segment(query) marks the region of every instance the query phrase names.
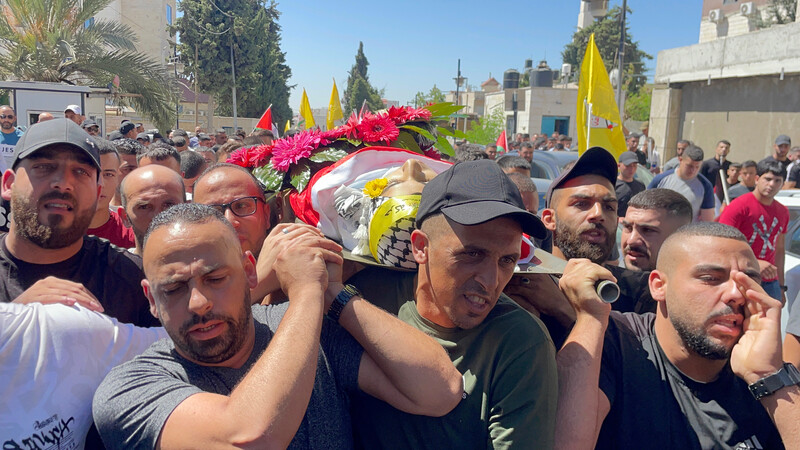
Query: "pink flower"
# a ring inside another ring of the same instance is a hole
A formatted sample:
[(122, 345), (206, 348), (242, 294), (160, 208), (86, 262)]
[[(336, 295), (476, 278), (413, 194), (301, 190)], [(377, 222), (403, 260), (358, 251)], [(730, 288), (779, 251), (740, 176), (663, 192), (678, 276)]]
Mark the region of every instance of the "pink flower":
[(381, 115), (365, 114), (361, 121), (356, 128), (359, 133), (361, 140), (365, 142), (375, 143), (383, 141), (388, 144), (396, 140), (399, 135), (399, 130), (393, 121), (386, 115)]
[(239, 148), (230, 154), (228, 158), (225, 162), (246, 168), (250, 167), (249, 164), (250, 157), (249, 154), (250, 148)]
[(249, 148), (248, 159), (249, 167), (261, 167), (267, 164), (273, 152), (273, 147), (270, 143), (270, 145), (260, 145)]
[(321, 141), (314, 133), (306, 131), (294, 135), (274, 142), (271, 159), (273, 167), (277, 170), (284, 172), (288, 172), (292, 165), (304, 158), (308, 158), (319, 145)]

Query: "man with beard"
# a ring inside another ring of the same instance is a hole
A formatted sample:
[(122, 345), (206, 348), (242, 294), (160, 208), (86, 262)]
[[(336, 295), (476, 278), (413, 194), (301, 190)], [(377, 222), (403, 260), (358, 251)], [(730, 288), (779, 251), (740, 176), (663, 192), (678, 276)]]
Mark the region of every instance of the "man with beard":
[(181, 176), (173, 170), (164, 166), (155, 164), (139, 168), (130, 173), (121, 183), (120, 192), (122, 207), (119, 212), (124, 224), (133, 230), (136, 245), (134, 251), (138, 255), (142, 256), (142, 246), (145, 234), (153, 218), (161, 212), (175, 205), (185, 202), (185, 190)]
[(573, 448), (596, 448), (767, 449), (800, 448), (800, 371), (781, 360), (781, 302), (768, 296), (760, 286), (760, 267), (745, 237), (735, 228), (714, 222), (685, 225), (665, 241), (648, 285), (658, 305), (658, 314), (619, 314), (598, 298), (592, 287), (597, 280), (613, 278), (607, 270), (588, 261), (571, 261), (559, 283), (578, 313), (576, 324), (557, 357), (559, 369), (558, 446)]
[(789, 210), (775, 199), (783, 184), (786, 174), (786, 168), (778, 161), (760, 161), (757, 168), (756, 188), (753, 192), (742, 195), (732, 202), (721, 214), (719, 222), (733, 226), (742, 232), (747, 238), (757, 258), (761, 271), (762, 288), (773, 298), (782, 299), (786, 290), (784, 283), (785, 237), (789, 220)]
[(10, 145), (12, 146), (16, 145), (19, 139), (23, 135), (23, 131), (15, 126), (16, 120), (16, 115), (13, 109), (9, 105), (0, 106), (0, 144)]
[(546, 227), (553, 232), (553, 254), (564, 259), (585, 258), (597, 264), (606, 264), (616, 277), (621, 291), (619, 299), (613, 304), (616, 311), (647, 311), (655, 308), (647, 290), (647, 274), (628, 270), (607, 264), (615, 248), (617, 222), (617, 202), (614, 185), (617, 178), (617, 162), (611, 153), (600, 147), (589, 148), (570, 168), (563, 171), (549, 188), (546, 197), (546, 208), (542, 210), (541, 217)]
[(90, 308), (101, 311), (121, 321), (143, 326), (152, 326), (158, 323), (149, 313), (146, 299), (136, 288), (143, 277), (140, 262), (137, 258), (103, 240), (85, 234), (94, 215), (101, 186), (99, 181), (100, 157), (96, 144), (78, 125), (66, 119), (55, 119), (30, 128), (17, 145), (13, 167), (2, 175), (2, 197), (11, 202), (12, 220), (8, 234), (0, 234), (0, 301), (23, 303), (80, 303)]
[(168, 448), (248, 446), (254, 448), (353, 448), (347, 397), (362, 391), (412, 414), (444, 415), (461, 401), (462, 380), (443, 349), (432, 339), (364, 300), (352, 286), (342, 286), (340, 246), (319, 236), (299, 235), (281, 252), (274, 267), (282, 289), (291, 299), (282, 305), (251, 306), (249, 291), (256, 283), (255, 261), (249, 251), (243, 252), (235, 231), (218, 211), (206, 205), (183, 204), (156, 216), (144, 239), (144, 265), (147, 278), (142, 283), (154, 314), (160, 318), (171, 339), (160, 341), (131, 362), (115, 367), (97, 390), (92, 412), (105, 445), (110, 448)]
[(669, 189), (659, 188), (655, 188), (638, 193), (628, 203), (627, 214), (619, 219), (622, 226), (621, 244), (625, 268), (636, 271), (650, 271), (655, 269), (659, 251), (664, 241), (680, 227), (692, 222), (692, 211), (691, 204), (680, 194)]

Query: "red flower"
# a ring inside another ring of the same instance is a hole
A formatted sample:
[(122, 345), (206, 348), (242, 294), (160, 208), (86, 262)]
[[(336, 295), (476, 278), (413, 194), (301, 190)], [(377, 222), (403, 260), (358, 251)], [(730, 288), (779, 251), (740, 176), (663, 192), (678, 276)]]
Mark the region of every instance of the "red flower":
[(228, 158), (225, 162), (237, 165), (241, 167), (247, 168), (252, 167), (248, 164), (250, 164), (250, 158), (249, 154), (250, 148), (239, 148), (230, 154)]
[(356, 135), (357, 131), (356, 129), (359, 124), (361, 120), (359, 116), (354, 112), (353, 112), (346, 123), (336, 129), (340, 133), (339, 137), (345, 137), (351, 139), (357, 139)]
[(415, 109), (407, 106), (397, 107), (391, 106), (387, 113), (389, 118), (397, 125), (416, 120), (429, 120), (432, 116), (431, 112), (424, 108)]
[(273, 152), (273, 147), (270, 143), (270, 145), (260, 145), (249, 148), (248, 157), (248, 162), (250, 167), (261, 167), (266, 165), (271, 157)]
[(365, 142), (376, 143), (382, 141), (389, 144), (397, 139), (399, 135), (399, 130), (393, 121), (386, 115), (380, 115), (366, 114), (356, 128), (359, 133), (361, 140)]
[(441, 155), (438, 150), (434, 147), (430, 147), (430, 148), (423, 150), (424, 155), (432, 159), (439, 160), (441, 160)]
[(312, 132), (306, 131), (294, 135), (277, 141), (273, 142), (272, 158), (271, 159), (273, 167), (277, 170), (284, 172), (288, 172), (292, 165), (304, 158), (308, 158), (319, 145), (321, 141), (318, 135)]

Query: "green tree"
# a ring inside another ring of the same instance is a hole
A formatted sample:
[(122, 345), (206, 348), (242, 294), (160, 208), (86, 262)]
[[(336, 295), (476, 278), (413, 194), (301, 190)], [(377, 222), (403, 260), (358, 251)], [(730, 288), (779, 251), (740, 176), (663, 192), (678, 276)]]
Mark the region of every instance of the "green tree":
[(766, 9), (766, 13), (763, 17), (759, 14), (756, 20), (756, 24), (758, 28), (767, 28), (773, 25), (780, 25), (795, 22), (797, 7), (797, 0), (770, 0)]
[(130, 28), (117, 22), (101, 20), (86, 23), (109, 4), (112, 0), (5, 0), (0, 20), (0, 74), (6, 79), (65, 83), (79, 85), (107, 86), (117, 74), (120, 78), (119, 97), (121, 103), (130, 103), (144, 116), (150, 118), (160, 129), (168, 129), (175, 121), (176, 85), (161, 64), (136, 51), (136, 38)]
[(359, 47), (355, 59), (355, 63), (349, 72), (346, 87), (343, 93), (343, 111), (346, 116), (353, 111), (359, 111), (365, 101), (368, 108), (372, 111), (377, 111), (384, 108), (380, 92), (370, 84), (368, 77), (367, 70), (369, 64), (363, 50), (363, 42), (359, 42)]
[(427, 94), (425, 94), (421, 91), (416, 93), (414, 101), (416, 107), (421, 107), (431, 103), (441, 103), (445, 101), (445, 95), (435, 84)]
[(645, 121), (649, 120), (650, 115), (652, 91), (652, 85), (646, 85), (636, 93), (629, 96), (625, 103), (625, 116), (637, 121)]
[[(617, 6), (611, 9), (605, 17), (597, 20), (587, 27), (574, 33), (572, 41), (566, 45), (562, 53), (563, 62), (571, 64), (575, 68), (574, 72), (579, 75), (581, 65), (591, 33), (595, 33), (595, 41), (606, 68), (609, 72), (616, 65), (621, 31), (621, 7)], [(625, 54), (623, 77), (623, 86), (628, 95), (635, 94), (646, 82), (645, 69), (645, 60), (652, 60), (652, 56), (639, 49), (637, 42), (634, 41), (626, 25)], [(633, 13), (628, 7), (628, 18)]]
[[(258, 0), (216, 0), (212, 2), (201, 0), (182, 0), (179, 7), (183, 14), (177, 21), (173, 30), (179, 34), (180, 40), (178, 50), (185, 67), (184, 74), (193, 80), (196, 76), (199, 90), (214, 94), (220, 114), (232, 115), (232, 103), (231, 48), (233, 48), (237, 94), (237, 114), (244, 117), (259, 117), (271, 103), (273, 119), (276, 123), (283, 123), (293, 116), (289, 103), (291, 69), (286, 65), (284, 52), (280, 49), (281, 29), (278, 23), (280, 14), (274, 1)], [(196, 44), (198, 48), (198, 60), (194, 59)]]
[(496, 108), (490, 113), (480, 118), (478, 122), (473, 124), (471, 128), (465, 133), (466, 138), (469, 142), (484, 145), (494, 143), (505, 127), (505, 115), (502, 108)]

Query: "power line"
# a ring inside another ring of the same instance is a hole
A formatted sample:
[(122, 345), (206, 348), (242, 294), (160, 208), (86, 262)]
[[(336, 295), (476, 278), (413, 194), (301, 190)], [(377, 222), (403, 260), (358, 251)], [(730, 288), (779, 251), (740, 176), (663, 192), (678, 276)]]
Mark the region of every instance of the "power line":
[(232, 15), (227, 13), (221, 9), (215, 4), (213, 0), (208, 0), (211, 5), (215, 8), (221, 13), (226, 16), (231, 18), (235, 17)]

